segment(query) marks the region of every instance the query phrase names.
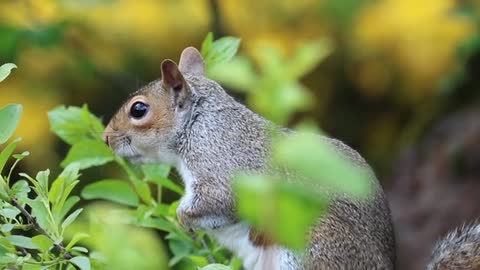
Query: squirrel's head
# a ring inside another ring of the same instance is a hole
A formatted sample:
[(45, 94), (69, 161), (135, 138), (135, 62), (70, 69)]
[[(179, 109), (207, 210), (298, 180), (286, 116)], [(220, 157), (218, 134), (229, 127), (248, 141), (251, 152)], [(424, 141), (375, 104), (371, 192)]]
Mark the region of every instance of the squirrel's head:
[(175, 141), (175, 134), (189, 114), (192, 101), (192, 90), (185, 79), (184, 75), (193, 76), (205, 76), (205, 64), (199, 51), (192, 47), (188, 47), (181, 54), (179, 67), (174, 61), (167, 59), (162, 62), (161, 67), (162, 79), (153, 82), (134, 93), (122, 106), (112, 118), (104, 131), (103, 137), (106, 143), (118, 154), (125, 157), (135, 163), (154, 162), (174, 163), (177, 155), (173, 152)]

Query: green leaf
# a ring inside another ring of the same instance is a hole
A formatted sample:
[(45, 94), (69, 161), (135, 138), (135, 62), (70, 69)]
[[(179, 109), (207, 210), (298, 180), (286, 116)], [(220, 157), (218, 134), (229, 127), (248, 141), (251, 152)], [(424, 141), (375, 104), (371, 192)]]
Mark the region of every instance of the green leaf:
[[(78, 200), (79, 197), (73, 196), (73, 200), (69, 201), (70, 197), (69, 196), (74, 187), (79, 183), (78, 178), (80, 176), (79, 171), (79, 167), (77, 163), (69, 164), (53, 183), (49, 193), (49, 199), (52, 203), (52, 211), (55, 217), (57, 222), (61, 221), (65, 215)], [(64, 206), (67, 202), (72, 205)]]
[(228, 266), (220, 264), (211, 264), (209, 265), (208, 265), (202, 268), (199, 268), (199, 270), (230, 270), (232, 269)]
[(139, 202), (138, 197), (130, 186), (125, 181), (112, 179), (106, 179), (88, 185), (82, 190), (81, 194), (83, 198), (88, 199), (103, 199), (111, 201), (116, 202), (130, 206), (138, 206)]
[(281, 139), (275, 142), (274, 150), (272, 155), (275, 163), (298, 172), (308, 179), (307, 184), (320, 185), (324, 188), (332, 189), (336, 191), (346, 193), (352, 196), (361, 197), (367, 196), (371, 193), (369, 177), (372, 177), (370, 169), (354, 164), (359, 161), (347, 156), (345, 151), (342, 146), (335, 148), (334, 144), (339, 143), (314, 134), (301, 133)]
[(82, 270), (90, 270), (91, 268), (90, 261), (88, 257), (82, 256), (76, 256), (78, 257), (71, 258), (69, 261), (77, 266)]
[(61, 166), (65, 167), (70, 164), (77, 163), (80, 169), (85, 169), (94, 166), (99, 166), (111, 161), (114, 159), (114, 155), (107, 145), (101, 141), (95, 140), (85, 140), (74, 144), (68, 153), (66, 158), (62, 161)]
[(20, 215), (20, 209), (19, 211), (16, 207), (6, 204), (6, 206), (5, 204), (1, 210), (0, 208), (0, 215), (7, 218), (11, 219), (15, 218), (19, 213)]
[(56, 180), (55, 180), (51, 186), (51, 187), (48, 193), (48, 198), (50, 202), (54, 205), (58, 204), (57, 203), (61, 198), (63, 192), (65, 188), (65, 178), (60, 178)]
[(201, 54), (204, 56), (210, 51), (213, 43), (213, 33), (211, 32), (209, 32), (202, 43)]
[(0, 126), (2, 127), (0, 130), (0, 144), (5, 143), (9, 139), (16, 129), (20, 120), (22, 113), (22, 106), (18, 104), (10, 104), (0, 109)]
[(240, 39), (233, 37), (224, 37), (217, 40), (210, 44), (209, 38), (211, 37), (207, 36), (207, 39), (204, 46), (202, 46), (202, 54), (204, 58), (207, 69), (207, 72), (216, 65), (225, 63), (231, 60), (236, 54), (240, 44)]
[(2, 151), (0, 154), (0, 172), (2, 172), (5, 165), (11, 155), (15, 149), (17, 145), (21, 140), (22, 139), (18, 138), (8, 144)]
[(288, 73), (292, 80), (297, 80), (304, 76), (312, 70), (323, 60), (329, 55), (331, 54), (333, 47), (330, 41), (326, 39), (322, 39), (317, 41), (303, 44), (297, 48), (294, 56), (290, 62), (288, 66)]
[(0, 227), (0, 231), (4, 233), (8, 233), (9, 232), (14, 228), (14, 224), (2, 224)]
[(202, 256), (191, 255), (187, 257), (196, 265), (200, 267), (203, 267), (209, 264), (209, 263), (208, 259)]
[(149, 217), (140, 220), (136, 219), (132, 221), (133, 224), (147, 228), (151, 228), (167, 232), (170, 232), (175, 231), (176, 227), (171, 223), (162, 218), (155, 218)]
[(30, 192), (30, 188), (26, 180), (19, 180), (14, 184), (10, 190), (10, 197), (13, 197), (22, 200), (24, 200), (28, 198), (28, 193)]
[(66, 247), (66, 249), (67, 251), (73, 248), (74, 245), (81, 240), (85, 238), (87, 238), (91, 236), (85, 233), (77, 232), (73, 237)]
[(36, 176), (36, 180), (37, 180), (39, 186), (45, 194), (44, 194), (47, 199), (48, 186), (50, 170), (48, 169), (46, 169), (46, 170), (38, 172)]
[(247, 92), (253, 91), (259, 79), (253, 66), (249, 59), (245, 57), (241, 56), (237, 56), (230, 61), (222, 64), (214, 65), (209, 71), (209, 77), (236, 90)]
[(80, 201), (80, 198), (77, 196), (70, 196), (72, 197), (68, 197), (68, 198), (63, 205), (58, 214), (58, 220), (62, 220), (68, 212), (72, 209), (74, 205)]
[(72, 106), (67, 108), (63, 106), (57, 107), (48, 113), (48, 117), (50, 122), (51, 130), (65, 142), (71, 145), (78, 143), (87, 139), (100, 140), (104, 127), (98, 118), (89, 112), (87, 106), (85, 105), (81, 108)]
[(79, 246), (75, 246), (70, 249), (71, 250), (76, 251), (87, 254), (88, 253), (88, 249), (84, 247)]
[(45, 268), (45, 266), (38, 265), (34, 264), (30, 264), (27, 262), (22, 265), (22, 270), (45, 270), (49, 268)]
[(31, 249), (37, 249), (38, 247), (32, 242), (32, 238), (18, 235), (11, 235), (6, 237), (13, 245), (20, 247)]
[(154, 178), (152, 179), (147, 179), (148, 182), (151, 182), (162, 186), (167, 188), (172, 191), (176, 192), (177, 194), (182, 195), (184, 194), (184, 192), (183, 188), (179, 185), (178, 185), (171, 180), (167, 178)]
[(132, 181), (133, 184), (137, 193), (143, 201), (147, 204), (151, 204), (151, 203), (153, 199), (152, 198), (150, 189), (147, 183), (140, 181)]
[[(326, 208), (328, 200), (316, 193), (312, 193), (309, 188), (305, 188), (280, 179), (258, 175), (240, 175), (235, 178), (234, 186), (238, 199), (238, 211), (241, 217), (247, 220), (258, 229), (282, 244), (301, 251), (306, 245), (305, 238), (312, 225), (320, 216)], [(295, 212), (295, 218), (290, 217)]]
[(54, 231), (55, 229), (49, 218), (49, 211), (46, 207), (44, 203), (42, 202), (40, 197), (38, 197), (33, 200), (30, 200), (28, 204), (32, 209), (32, 216), (34, 216), (41, 227), (45, 229), (47, 231)]
[(82, 211), (83, 209), (81, 208), (79, 209), (78, 209), (72, 213), (65, 219), (61, 225), (61, 226), (63, 230), (71, 224), (78, 216)]
[(12, 155), (15, 159), (20, 160), (21, 160), (30, 155), (30, 152), (29, 151), (25, 151), (20, 154), (16, 154)]
[(12, 68), (13, 69), (18, 67), (14, 64), (10, 63), (7, 63), (0, 66), (0, 82), (1, 82), (8, 77), (11, 72)]
[(156, 178), (167, 178), (170, 172), (170, 166), (165, 165), (161, 164), (145, 164), (141, 166), (142, 170), (146, 177), (151, 179)]
[(38, 235), (33, 237), (32, 236), (32, 241), (39, 249), (40, 250), (44, 252), (48, 251), (53, 245), (54, 243), (51, 239), (44, 235)]

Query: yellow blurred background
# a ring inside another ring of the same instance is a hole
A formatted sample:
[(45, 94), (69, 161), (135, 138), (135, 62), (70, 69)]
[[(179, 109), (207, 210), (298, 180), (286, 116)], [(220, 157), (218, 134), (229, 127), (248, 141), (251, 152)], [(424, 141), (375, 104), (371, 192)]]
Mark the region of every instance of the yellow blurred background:
[[(58, 104), (89, 105), (94, 112), (101, 116), (109, 117), (127, 93), (157, 77), (159, 63), (166, 57), (177, 59), (179, 52), (188, 45), (198, 46), (208, 31), (213, 31), (216, 36), (233, 35), (242, 38), (241, 52), (255, 59), (257, 50), (263, 43), (278, 48), (287, 57), (299, 43), (320, 38), (330, 38), (334, 45), (334, 54), (304, 79), (307, 85), (317, 98), (316, 105), (305, 117), (313, 118), (330, 133), (345, 132), (345, 139), (361, 148), (375, 160), (381, 161), (392, 149), (395, 139), (407, 137), (405, 118), (412, 118), (407, 113), (424, 115), (423, 106), (434, 107), (446, 80), (460, 72), (467, 56), (459, 56), (459, 49), (477, 36), (477, 2), (442, 0), (415, 1), (411, 0), (360, 1), (344, 0), (340, 1), (326, 0), (237, 1), (229, 0), (217, 1), (91, 0), (85, 1), (63, 0), (2, 0), (0, 4), (0, 62), (15, 62), (19, 68), (0, 88), (1, 103), (16, 102), (23, 103), (26, 111), (17, 134), (24, 138), (23, 146), (32, 151), (29, 166), (44, 167), (57, 163), (60, 158), (53, 150), (57, 141), (49, 131), (46, 112)], [(349, 99), (360, 99), (364, 108), (343, 109), (348, 103), (336, 100), (342, 95)], [(356, 110), (373, 110), (362, 119), (355, 119)], [(352, 117), (355, 124), (348, 125)], [(338, 119), (346, 119), (338, 124)]]
[[(329, 40), (332, 53), (301, 80), (313, 105), (298, 113), (289, 121), (290, 126), (304, 120), (316, 123), (326, 132), (346, 142), (359, 150), (373, 166), (382, 182), (387, 185), (395, 181), (395, 172), (403, 172), (405, 163), (397, 162), (406, 150), (419, 154), (425, 152), (432, 136), (442, 138), (447, 133), (454, 147), (469, 145), (459, 126), (449, 126), (437, 136), (435, 127), (449, 122), (462, 123), (461, 127), (471, 127), (480, 121), (479, 102), (480, 72), (480, 1), (468, 0), (268, 0), (83, 0), (0, 0), (0, 64), (14, 62), (18, 67), (9, 78), (0, 84), (0, 106), (12, 102), (23, 104), (25, 111), (16, 135), (23, 137), (22, 147), (32, 153), (25, 161), (22, 170), (32, 172), (49, 167), (55, 169), (65, 155), (66, 147), (49, 130), (47, 112), (60, 104), (77, 105), (88, 104), (89, 108), (106, 122), (130, 92), (160, 76), (159, 65), (164, 58), (178, 59), (180, 51), (190, 44), (199, 47), (209, 31), (217, 38), (228, 35), (241, 37), (240, 55), (249, 58), (257, 69), (263, 60), (263, 48), (275, 48), (286, 60), (293, 56), (298, 46), (318, 39)], [(477, 154), (462, 172), (480, 179), (479, 170), (467, 170), (480, 162)], [(249, 100), (251, 93), (228, 87), (229, 91), (242, 101)], [(427, 158), (421, 162), (428, 164), (433, 160)]]

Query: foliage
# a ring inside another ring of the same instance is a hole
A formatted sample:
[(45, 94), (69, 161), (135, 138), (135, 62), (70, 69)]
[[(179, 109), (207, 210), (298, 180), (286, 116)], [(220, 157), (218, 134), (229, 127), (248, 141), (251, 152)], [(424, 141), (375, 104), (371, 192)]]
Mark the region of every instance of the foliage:
[(299, 45), (295, 50), (292, 56), (288, 58), (281, 54), (277, 48), (267, 45), (259, 48), (255, 52), (257, 56), (259, 73), (255, 70), (252, 61), (244, 56), (235, 57), (232, 61), (219, 63), (211, 68), (209, 73), (212, 77), (226, 85), (247, 93), (248, 97), (247, 101), (252, 108), (269, 119), (282, 124), (286, 124), (294, 112), (305, 110), (312, 106), (312, 97), (306, 87), (299, 82), (301, 78), (313, 70), (332, 50), (331, 42), (325, 39), (315, 41)]
[[(168, 267), (179, 269), (194, 269), (205, 266), (212, 262), (220, 262), (231, 266), (227, 269), (239, 269), (240, 263), (206, 236), (204, 232), (188, 234), (179, 225), (176, 216), (178, 200), (167, 204), (162, 201), (162, 189), (167, 189), (177, 194), (177, 200), (183, 193), (183, 188), (168, 178), (170, 168), (163, 165), (145, 165), (135, 169), (119, 156), (115, 156), (102, 140), (100, 135), (104, 128), (99, 119), (89, 112), (87, 107), (67, 107), (61, 106), (52, 110), (48, 115), (52, 131), (71, 147), (66, 157), (60, 164), (64, 171), (52, 181), (49, 180), (49, 170), (41, 171), (34, 177), (21, 173), (21, 179), (10, 180), (16, 164), (24, 157), (28, 156), (28, 152), (12, 155), (19, 139), (13, 141), (4, 148), (0, 156), (2, 168), (8, 158), (16, 159), (7, 176), (0, 178), (1, 209), (2, 213), (0, 267), (5, 268), (40, 269), (47, 267), (60, 269), (130, 269), (137, 267), (144, 269), (156, 269), (166, 263), (164, 256), (158, 256), (163, 249), (151, 234), (143, 229), (156, 229), (164, 233), (173, 256), (168, 262)], [(95, 167), (102, 166), (108, 163), (114, 163), (122, 169), (128, 181), (118, 178), (100, 180), (85, 186), (80, 194), (84, 200), (99, 199), (117, 204), (115, 208), (93, 204), (86, 207), (86, 214), (82, 215), (83, 209), (74, 207), (81, 199), (71, 193), (79, 182), (80, 171)], [(19, 122), (22, 106), (13, 104), (0, 110), (0, 124), (6, 127), (0, 135), (3, 142), (8, 140)], [(239, 40), (231, 38), (225, 43), (225, 39), (213, 42), (207, 51), (212, 58), (211, 62), (225, 61), (234, 56)], [(124, 245), (122, 252), (118, 252), (119, 245)], [(210, 269), (215, 269), (219, 266), (211, 265)], [(139, 228), (132, 231), (131, 226)], [(225, 49), (230, 52), (225, 55)], [(231, 45), (236, 46), (232, 51)]]
[[(34, 178), (23, 173), (17, 178), (14, 173), (17, 163), (30, 153), (13, 154), (20, 139), (9, 141), (0, 154), (0, 195), (1, 202), (0, 268), (43, 269), (47, 267), (91, 269), (154, 269), (166, 264), (173, 269), (240, 269), (240, 263), (202, 232), (186, 233), (179, 225), (174, 211), (184, 190), (171, 179), (170, 168), (160, 165), (133, 167), (120, 157), (114, 155), (100, 138), (104, 127), (99, 119), (85, 106), (58, 107), (49, 113), (50, 129), (71, 148), (61, 163), (63, 172), (49, 180), (49, 170), (40, 171)], [(455, 51), (474, 31), (471, 22), (460, 16), (446, 16), (453, 8), (453, 1), (444, 1), (439, 5), (427, 1), (421, 5), (424, 12), (410, 13), (415, 1), (390, 0), (386, 1), (307, 1), (303, 2), (283, 0), (277, 5), (260, 1), (245, 1), (258, 8), (248, 8), (248, 21), (237, 31), (246, 41), (244, 54), (235, 57), (241, 40), (234, 37), (223, 37), (215, 41), (210, 33), (202, 44), (202, 53), (206, 61), (208, 75), (246, 96), (247, 102), (254, 110), (280, 124), (289, 124), (295, 113), (313, 110), (315, 89), (308, 88), (302, 80), (333, 52), (335, 35), (318, 34), (314, 14), (319, 6), (331, 16), (340, 37), (335, 45), (337, 57), (352, 54), (354, 59), (353, 63), (342, 61), (352, 85), (365, 97), (385, 97), (390, 86), (400, 93), (394, 100), (422, 101), (435, 95), (439, 80), (468, 58), (455, 59)], [(159, 44), (171, 39), (171, 32), (177, 33), (175, 40), (192, 40), (180, 29), (142, 27), (157, 24), (158, 15), (155, 10), (169, 10), (175, 1), (156, 5), (153, 0), (140, 5), (133, 1), (93, 1), (89, 4), (75, 4), (71, 1), (32, 1), (31, 7), (39, 9), (36, 19), (41, 27), (29, 20), (30, 10), (13, 2), (4, 16), (15, 24), (0, 26), (0, 32), (5, 39), (0, 48), (2, 55), (16, 56), (29, 71), (31, 84), (50, 80), (52, 72), (59, 78), (46, 88), (63, 89), (65, 84), (89, 89), (92, 73), (111, 78), (120, 65), (132, 62), (136, 72), (139, 55), (127, 60), (125, 52), (140, 44), (150, 60), (158, 56)], [(332, 152), (329, 147), (307, 134), (284, 139), (274, 137), (273, 165), (308, 176), (297, 183), (286, 182), (283, 175), (263, 175), (241, 174), (235, 178), (239, 214), (267, 235), (288, 246), (299, 249), (304, 247), (306, 230), (328, 207), (328, 200), (317, 186), (339, 189), (353, 196), (363, 196), (370, 191), (358, 179), (367, 174)], [(22, 113), (22, 105), (10, 104), (0, 110), (0, 144), (6, 143), (16, 129)], [(89, 182), (79, 191), (74, 189), (81, 179), (80, 171), (109, 166), (120, 168), (120, 174)], [(336, 93), (331, 85), (344, 86), (342, 78), (317, 81), (327, 100)], [(242, 12), (238, 1), (224, 1), (221, 9), (241, 21)], [(167, 264), (164, 249), (152, 234), (152, 229), (161, 231), (172, 255)], [(0, 66), (0, 81), (4, 80), (16, 66), (11, 63)], [(199, 13), (186, 4), (181, 16)], [(99, 29), (95, 37), (84, 39), (82, 33)], [(172, 193), (175, 201), (166, 200), (162, 195), (167, 190)], [(19, 57), (17, 50), (25, 42), (40, 47), (26, 46)], [(82, 199), (86, 202), (92, 200), (84, 209), (76, 207)], [(271, 27), (273, 16), (281, 17), (280, 23)], [(316, 27), (299, 27), (303, 19)], [(48, 60), (36, 64), (34, 55)], [(40, 140), (45, 147), (54, 148), (47, 140)], [(30, 86), (14, 83), (8, 85), (18, 88)], [(478, 51), (478, 41), (475, 45), (467, 54)], [(205, 16), (200, 16), (201, 26), (206, 26)], [(29, 105), (38, 107), (42, 103), (35, 100)], [(445, 39), (441, 46), (431, 40)], [(13, 163), (8, 170), (3, 170), (9, 160)], [(85, 19), (79, 10), (89, 10)], [(284, 26), (293, 21), (294, 30)], [(49, 100), (54, 100), (58, 97), (50, 93)], [(110, 204), (96, 204), (97, 199)], [(405, 83), (396, 85), (398, 78)], [(260, 10), (261, 16), (251, 14)]]

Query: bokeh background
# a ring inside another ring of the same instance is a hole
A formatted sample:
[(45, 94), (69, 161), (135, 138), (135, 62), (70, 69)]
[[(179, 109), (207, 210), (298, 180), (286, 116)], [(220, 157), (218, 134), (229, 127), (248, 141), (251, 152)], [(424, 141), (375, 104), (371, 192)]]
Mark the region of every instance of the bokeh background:
[[(422, 269), (435, 240), (451, 228), (480, 217), (480, 27), (480, 1), (456, 0), (261, 0), (82, 0), (0, 0), (0, 63), (13, 62), (19, 67), (0, 87), (0, 104), (14, 102), (24, 104), (24, 114), (17, 133), (24, 139), (22, 146), (32, 154), (23, 164), (23, 171), (32, 172), (49, 167), (55, 170), (65, 155), (66, 148), (49, 130), (47, 112), (60, 104), (77, 105), (88, 104), (89, 108), (106, 122), (129, 93), (160, 75), (159, 65), (164, 58), (178, 59), (181, 49), (191, 45), (199, 47), (208, 32), (212, 32), (216, 38), (229, 35), (241, 38), (240, 54), (249, 59), (254, 66), (261, 64), (265, 45), (287, 59), (295, 53), (297, 47), (314, 40), (328, 40), (331, 53), (302, 78), (303, 85), (311, 98), (311, 104), (297, 113), (287, 124), (291, 126), (304, 120), (315, 123), (327, 133), (346, 142), (362, 153), (373, 167), (388, 193), (396, 228), (400, 269)], [(247, 101), (252, 93), (228, 86), (227, 90), (240, 100)]]

